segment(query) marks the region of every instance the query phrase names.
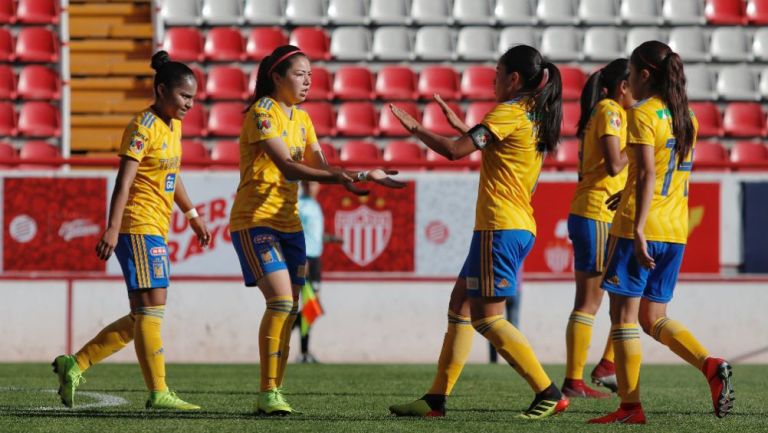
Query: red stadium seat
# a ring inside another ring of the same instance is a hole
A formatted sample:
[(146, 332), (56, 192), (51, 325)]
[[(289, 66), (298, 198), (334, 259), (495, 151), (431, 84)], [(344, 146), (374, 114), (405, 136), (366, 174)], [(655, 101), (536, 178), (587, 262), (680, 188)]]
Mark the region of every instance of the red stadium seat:
[(317, 66), (312, 66), (312, 72), (311, 85), (310, 90), (306, 98), (311, 101), (316, 100), (329, 100), (333, 98), (332, 86), (331, 82), (332, 82), (331, 74), (325, 68)]
[(194, 99), (198, 101), (207, 99), (208, 95), (205, 90), (206, 84), (206, 79), (205, 72), (199, 68), (194, 66), (190, 66), (190, 68), (193, 72), (197, 83), (197, 92)]
[[(405, 137), (411, 134), (403, 128), (399, 121), (390, 110), (389, 103), (382, 106), (379, 118), (378, 126), (380, 135), (388, 137)], [(417, 105), (413, 102), (402, 101), (393, 103), (419, 121), (421, 121), (421, 114)]]
[(210, 156), (206, 147), (202, 142), (195, 140), (182, 140), (182, 164), (185, 164), (185, 169), (201, 169), (205, 166), (194, 164), (189, 164), (190, 162), (197, 163), (210, 161)]
[(339, 157), (338, 151), (336, 149), (331, 143), (327, 142), (320, 142), (320, 146), (325, 157), (327, 161), (332, 163), (338, 161)]
[(239, 136), (245, 113), (242, 112), (244, 108), (242, 102), (219, 102), (211, 106), (208, 119), (208, 133), (215, 136)]
[(563, 102), (563, 114), (561, 130), (561, 136), (566, 137), (572, 137), (576, 135), (578, 122), (580, 114), (580, 106), (578, 102)]
[(383, 160), (391, 162), (410, 162), (425, 161), (425, 153), (422, 147), (414, 142), (406, 141), (394, 141), (389, 143), (384, 147)]
[(11, 99), (16, 99), (17, 95), (17, 89), (16, 77), (12, 68), (8, 65), (0, 65), (0, 99), (6, 100)]
[(14, 61), (16, 56), (15, 52), (13, 36), (9, 30), (4, 28), (0, 28), (0, 61), (7, 62)]
[(309, 102), (301, 104), (301, 108), (309, 114), (317, 136), (334, 136), (337, 134), (336, 127), (336, 118), (331, 104), (327, 102)]
[(579, 67), (559, 65), (558, 67), (561, 73), (563, 98), (565, 100), (580, 100), (581, 92), (586, 82), (586, 77), (583, 71)]
[(555, 158), (557, 162), (567, 164), (569, 167), (574, 168), (578, 166), (579, 160), (579, 139), (566, 139), (559, 144)]
[(753, 25), (764, 25), (768, 24), (768, 0), (748, 0), (746, 10), (746, 14), (749, 21)]
[(496, 102), (474, 102), (469, 104), (465, 118), (465, 122), (468, 126), (472, 127), (480, 123), (484, 119), (485, 115), (493, 109), (497, 104)]
[[(0, 160), (15, 160), (17, 156), (16, 151), (12, 145), (8, 143), (4, 142), (0, 142)], [(9, 169), (13, 167), (12, 165), (8, 164), (4, 164), (0, 163), (0, 169)]]
[(730, 158), (735, 165), (734, 169), (743, 170), (747, 170), (756, 168), (760, 169), (765, 167), (755, 167), (754, 164), (763, 164), (768, 165), (768, 148), (765, 144), (754, 142), (736, 142), (731, 149)]
[(428, 66), (422, 70), (419, 76), (417, 87), (417, 92), (420, 98), (432, 100), (433, 94), (438, 93), (445, 100), (452, 100), (459, 99), (460, 95), (459, 90), (459, 81), (456, 73), (453, 68), (445, 66)]
[(330, 60), (331, 56), (329, 51), (330, 39), (326, 32), (322, 28), (308, 27), (301, 27), (294, 29), (291, 33), (289, 43), (298, 47), (312, 60)]
[(373, 85), (373, 76), (369, 70), (365, 67), (351, 66), (343, 66), (336, 71), (333, 86), (333, 91), (336, 97), (342, 100), (369, 100), (374, 98)]
[(340, 136), (369, 136), (378, 134), (376, 110), (371, 102), (348, 102), (339, 105), (336, 127)]
[(233, 66), (217, 66), (209, 69), (206, 84), (206, 92), (211, 100), (240, 100), (247, 99), (249, 96), (247, 77), (239, 67)]
[(379, 151), (378, 147), (374, 143), (365, 141), (348, 141), (342, 146), (340, 154), (340, 160), (353, 163), (358, 162), (368, 162), (380, 160)]
[(22, 27), (17, 36), (15, 52), (16, 54), (16, 60), (23, 62), (40, 62), (53, 63), (58, 62), (59, 56), (59, 49), (58, 38), (54, 32), (44, 27)]
[(15, 0), (0, 0), (0, 24), (15, 24), (17, 20), (16, 16), (15, 7)]
[(698, 136), (701, 137), (719, 137), (723, 135), (722, 117), (716, 105), (711, 102), (692, 102), (688, 105), (694, 113), (699, 125)]
[(36, 102), (28, 102), (22, 105), (19, 115), (18, 126), (19, 134), (23, 136), (32, 137), (41, 137), (60, 136), (60, 117), (59, 110), (54, 106), (46, 102)]
[(277, 27), (258, 27), (251, 30), (248, 36), (246, 46), (246, 53), (248, 58), (253, 61), (260, 62), (276, 48), (280, 46), (288, 43), (288, 38), (281, 28)]
[(494, 67), (480, 66), (469, 66), (463, 73), (461, 78), (460, 89), (462, 98), (474, 100), (495, 100), (494, 82), (496, 73)]
[[(457, 136), (459, 134), (448, 122), (439, 105), (435, 102), (431, 102), (426, 105), (423, 114), (423, 125), (429, 130), (437, 134), (445, 136)], [(460, 119), (464, 118), (464, 113), (458, 105), (450, 101), (448, 104), (458, 116)]]
[(766, 115), (759, 103), (745, 102), (735, 102), (729, 104), (726, 108), (723, 120), (723, 125), (726, 136), (737, 137), (746, 137), (761, 136), (766, 134)]
[(16, 13), (18, 21), (25, 24), (57, 24), (59, 21), (58, 1), (50, 0), (19, 0)]
[(60, 83), (59, 74), (51, 68), (40, 65), (29, 65), (22, 69), (19, 75), (18, 88), (18, 96), (22, 99), (58, 100), (60, 96)]
[(182, 136), (187, 137), (203, 137), (208, 135), (207, 124), (207, 115), (202, 104), (194, 104), (192, 108), (187, 113), (182, 122)]
[[(51, 158), (57, 158), (61, 156), (59, 147), (55, 146), (43, 141), (27, 141), (21, 147), (19, 155), (19, 159), (24, 160), (44, 159)], [(30, 169), (55, 169), (59, 167), (55, 165), (29, 163), (31, 164), (21, 164), (16, 167), (21, 170)]]
[(228, 62), (245, 61), (247, 58), (245, 53), (245, 49), (243, 37), (237, 28), (221, 27), (214, 27), (208, 31), (205, 39), (204, 52), (207, 61), (221, 61)]
[(747, 25), (747, 20), (745, 13), (745, 4), (744, 0), (706, 0), (705, 15), (708, 23), (715, 25)]
[(17, 129), (17, 116), (12, 103), (10, 102), (0, 102), (0, 136), (16, 136), (18, 132)]
[(212, 165), (209, 168), (216, 169), (237, 169), (240, 159), (240, 147), (238, 141), (217, 141), (214, 145), (211, 151), (211, 161), (220, 164)]
[(693, 168), (697, 171), (704, 171), (723, 170), (727, 169), (726, 163), (727, 164), (729, 157), (727, 149), (720, 142), (704, 141), (698, 141), (695, 146), (693, 156)]
[(375, 86), (376, 97), (380, 99), (391, 100), (410, 100), (415, 99), (419, 96), (416, 92), (416, 74), (409, 68), (405, 66), (385, 66), (378, 73)]
[(167, 29), (165, 35), (165, 39), (163, 45), (163, 49), (167, 51), (170, 57), (176, 61), (185, 62), (202, 62), (205, 58), (203, 51), (203, 40), (201, 35), (197, 28), (172, 27)]

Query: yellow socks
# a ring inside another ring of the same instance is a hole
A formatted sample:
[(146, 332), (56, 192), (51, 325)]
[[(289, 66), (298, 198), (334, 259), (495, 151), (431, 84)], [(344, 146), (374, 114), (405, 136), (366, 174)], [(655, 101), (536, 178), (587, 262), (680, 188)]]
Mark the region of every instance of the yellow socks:
[(153, 307), (140, 307), (136, 309), (135, 314), (134, 336), (136, 353), (147, 388), (151, 391), (164, 391), (168, 389), (165, 382), (165, 372), (164, 351), (161, 336), (161, 329), (165, 306), (155, 306)]
[(77, 364), (82, 372), (112, 354), (117, 352), (133, 340), (135, 319), (132, 313), (117, 320), (104, 328), (75, 354)]
[(614, 352), (614, 348), (610, 333), (609, 333), (608, 337), (602, 358), (603, 359), (610, 362), (614, 362), (614, 358), (615, 356)]
[(667, 346), (676, 354), (690, 364), (701, 370), (705, 360), (709, 355), (707, 350), (701, 345), (687, 328), (681, 323), (666, 317), (662, 317), (653, 324), (651, 331), (651, 336), (658, 341)]
[(529, 384), (537, 394), (548, 388), (552, 382), (541, 366), (532, 348), (523, 334), (499, 314), (471, 322), (473, 327), (492, 343), (498, 352)]
[(281, 361), (278, 368), (277, 386), (281, 387), (284, 378), (286, 366), (289, 358), (290, 348), (290, 341), (294, 325), (298, 315), (298, 299), (295, 298), (289, 315), (284, 324), (281, 336)]
[(438, 363), (437, 372), (432, 385), (427, 394), (449, 395), (459, 377), (469, 355), (471, 349), (474, 332), (470, 322), (470, 318), (448, 311), (448, 328), (445, 334), (442, 348)]
[(267, 308), (262, 319), (259, 331), (259, 341), (260, 363), (261, 380), (260, 391), (267, 391), (278, 387), (278, 381), (280, 366), (282, 358), (281, 349), (281, 339), (284, 326), (289, 317), (293, 307), (293, 300), (292, 296), (279, 296), (267, 299)]
[(566, 379), (579, 380), (583, 380), (583, 372), (586, 362), (588, 349), (590, 345), (594, 316), (590, 314), (574, 310), (570, 315), (566, 332), (566, 346), (567, 350)]
[(622, 403), (639, 403), (639, 382), (640, 368), (642, 356), (640, 338), (640, 330), (637, 324), (631, 323), (612, 325), (611, 332), (615, 353), (615, 364), (618, 386), (618, 394)]

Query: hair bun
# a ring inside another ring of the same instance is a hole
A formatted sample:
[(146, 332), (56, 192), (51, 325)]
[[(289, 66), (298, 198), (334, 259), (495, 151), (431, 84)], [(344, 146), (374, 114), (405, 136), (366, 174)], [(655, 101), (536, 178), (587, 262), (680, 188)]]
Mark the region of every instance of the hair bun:
[(151, 61), (151, 68), (157, 71), (165, 65), (171, 61), (169, 54), (166, 51), (162, 50), (157, 52), (152, 56)]

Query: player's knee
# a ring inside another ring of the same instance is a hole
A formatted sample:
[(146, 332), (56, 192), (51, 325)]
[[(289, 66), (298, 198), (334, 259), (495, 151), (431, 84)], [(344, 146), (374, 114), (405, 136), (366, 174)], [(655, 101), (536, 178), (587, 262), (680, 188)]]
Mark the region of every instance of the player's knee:
[(646, 334), (651, 335), (652, 331), (653, 325), (657, 320), (660, 317), (658, 316), (647, 313), (645, 314), (640, 314), (639, 318), (639, 322), (641, 327)]

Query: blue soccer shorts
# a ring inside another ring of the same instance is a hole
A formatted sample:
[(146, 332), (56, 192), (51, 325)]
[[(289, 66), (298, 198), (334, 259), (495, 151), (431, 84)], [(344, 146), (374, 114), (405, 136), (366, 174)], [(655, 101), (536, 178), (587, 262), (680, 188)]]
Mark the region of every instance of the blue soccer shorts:
[(494, 231), (474, 231), (472, 239), (470, 249), (459, 276), (465, 279), (467, 286), (468, 296), (476, 298), (483, 297), (508, 297), (516, 295), (518, 275), (524, 260), (534, 245), (535, 238), (533, 234), (526, 230), (498, 230)]
[(246, 286), (256, 286), (258, 282), (264, 275), (284, 269), (288, 271), (293, 285), (304, 286), (306, 274), (306, 251), (305, 240), (303, 231), (287, 233), (266, 227), (255, 227), (232, 232), (232, 243), (237, 253)]
[(114, 251), (119, 262), (129, 291), (142, 290), (158, 288), (168, 288), (170, 280), (170, 263), (168, 255), (168, 247), (163, 236), (138, 234), (125, 234), (121, 233), (118, 237), (118, 241)]
[(568, 227), (569, 237), (572, 242), (574, 253), (574, 267), (576, 271), (595, 273), (602, 273), (605, 267), (606, 250), (608, 235), (611, 224), (604, 222), (572, 214), (569, 214), (567, 222)]

